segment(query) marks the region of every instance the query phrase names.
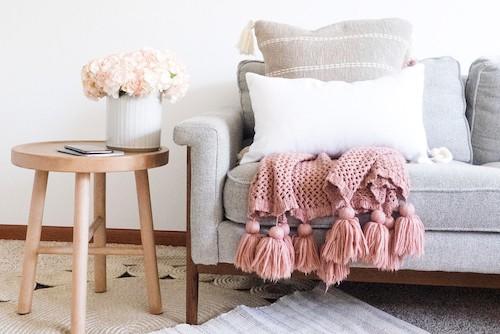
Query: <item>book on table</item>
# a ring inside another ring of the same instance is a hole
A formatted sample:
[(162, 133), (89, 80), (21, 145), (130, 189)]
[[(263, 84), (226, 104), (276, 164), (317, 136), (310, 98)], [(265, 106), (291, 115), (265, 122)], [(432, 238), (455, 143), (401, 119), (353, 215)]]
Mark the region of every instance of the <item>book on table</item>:
[(88, 144), (73, 144), (71, 145), (69, 144), (64, 146), (64, 148), (58, 149), (58, 152), (62, 153), (76, 156), (95, 157), (106, 157), (119, 156), (124, 155), (124, 152), (107, 148), (107, 147), (103, 146)]

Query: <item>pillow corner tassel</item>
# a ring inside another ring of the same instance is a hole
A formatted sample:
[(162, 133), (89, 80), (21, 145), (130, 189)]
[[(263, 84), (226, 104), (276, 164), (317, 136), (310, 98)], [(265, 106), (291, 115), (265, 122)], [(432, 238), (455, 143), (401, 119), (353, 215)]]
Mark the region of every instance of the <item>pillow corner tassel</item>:
[(260, 239), (256, 247), (254, 261), (253, 259), (252, 267), (256, 274), (260, 276), (261, 278), (275, 282), (281, 279), (290, 278), (293, 271), (293, 260), (292, 256), (294, 250), (290, 251), (291, 240), (286, 232), (290, 230), (287, 224), (278, 224), (270, 229), (267, 236)]
[(241, 33), (239, 43), (238, 41), (237, 47), (240, 53), (241, 54), (250, 55), (254, 55), (254, 34), (253, 32), (255, 23), (251, 19), (243, 29)]
[(407, 256), (416, 256), (418, 257), (424, 254), (424, 238), (425, 228), (420, 218), (415, 213), (415, 207), (409, 203), (401, 203), (399, 210), (400, 216), (396, 220), (394, 228), (394, 243), (393, 250), (394, 254), (400, 257)]
[(388, 219), (382, 210), (378, 209), (373, 211), (371, 214), (371, 220), (365, 224), (362, 229), (365, 237), (368, 251), (364, 259), (367, 263), (371, 264), (380, 269), (386, 267), (390, 261), (389, 257), (390, 255), (389, 251), (390, 233), (388, 226), (385, 225)]
[(293, 245), (295, 252), (295, 269), (304, 273), (308, 274), (319, 269), (320, 263), (318, 248), (314, 239), (313, 233), (313, 229), (309, 223), (301, 223), (297, 229), (297, 235), (293, 239)]
[(327, 232), (325, 242), (320, 255), (327, 261), (345, 265), (349, 263), (365, 257), (368, 251), (365, 238), (358, 219), (356, 218), (354, 209), (350, 207), (346, 207), (338, 210), (338, 218), (331, 228)]
[(250, 273), (254, 271), (252, 265), (255, 257), (257, 245), (263, 236), (260, 232), (260, 224), (256, 219), (252, 218), (253, 219), (248, 220), (245, 226), (245, 232), (242, 236), (239, 243), (236, 254), (235, 259), (235, 266), (240, 269), (244, 272)]

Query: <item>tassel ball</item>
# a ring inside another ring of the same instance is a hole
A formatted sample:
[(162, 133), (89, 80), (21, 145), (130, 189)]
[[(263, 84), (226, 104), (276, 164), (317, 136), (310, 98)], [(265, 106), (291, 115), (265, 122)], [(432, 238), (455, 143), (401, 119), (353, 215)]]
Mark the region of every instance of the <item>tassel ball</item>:
[(275, 282), (279, 280), (279, 279), (290, 278), (293, 270), (293, 263), (291, 258), (289, 249), (285, 240), (285, 233), (284, 229), (278, 226), (274, 226), (269, 231), (267, 237), (263, 237), (257, 245), (254, 260), (252, 264), (252, 267), (261, 278)]
[(302, 223), (298, 226), (297, 231), (297, 236), (293, 239), (293, 244), (295, 251), (295, 269), (304, 273), (308, 274), (318, 269), (320, 264), (318, 249), (313, 236), (313, 231), (311, 225)]
[(424, 251), (424, 234), (425, 232), (423, 223), (415, 213), (415, 207), (411, 204), (406, 203), (401, 205), (399, 211), (401, 216), (396, 219), (394, 230), (394, 239), (393, 252), (400, 257), (407, 256), (421, 256)]
[(325, 260), (345, 265), (352, 261), (356, 261), (364, 257), (368, 251), (366, 243), (361, 227), (353, 209), (349, 207), (339, 210), (337, 221), (333, 225), (331, 229), (327, 232), (324, 246), (321, 255)]
[(386, 266), (388, 261), (390, 236), (389, 230), (385, 225), (386, 217), (383, 211), (379, 210), (374, 210), (371, 215), (371, 221), (367, 223), (363, 226), (363, 230), (366, 240), (368, 251), (365, 257), (365, 261), (373, 265), (378, 268), (382, 268)]
[(241, 238), (236, 254), (235, 259), (235, 266), (245, 272), (249, 272), (249, 273), (254, 271), (252, 265), (255, 256), (256, 248), (258, 244), (262, 237), (260, 233), (260, 224), (255, 220), (251, 220), (246, 223), (245, 228), (246, 232)]

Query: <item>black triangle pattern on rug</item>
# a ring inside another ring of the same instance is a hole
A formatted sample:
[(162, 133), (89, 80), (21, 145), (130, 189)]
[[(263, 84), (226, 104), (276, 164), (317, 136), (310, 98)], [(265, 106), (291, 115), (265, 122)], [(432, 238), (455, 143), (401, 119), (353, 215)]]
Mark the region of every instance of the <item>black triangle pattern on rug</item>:
[(125, 272), (116, 278), (123, 278), (132, 277), (136, 277), (132, 275), (127, 271)]
[(166, 276), (162, 276), (159, 278), (165, 280), (165, 279), (169, 280), (170, 279), (175, 279), (175, 278), (171, 276), (168, 274)]
[(34, 290), (45, 289), (49, 288), (53, 288), (53, 286), (47, 285), (40, 283), (36, 282), (36, 286), (35, 286)]

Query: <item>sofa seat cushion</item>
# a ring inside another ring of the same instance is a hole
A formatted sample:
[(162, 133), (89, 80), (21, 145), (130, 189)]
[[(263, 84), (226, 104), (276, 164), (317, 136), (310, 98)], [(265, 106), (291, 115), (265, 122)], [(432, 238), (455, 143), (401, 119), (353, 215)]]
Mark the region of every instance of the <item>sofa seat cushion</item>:
[[(420, 258), (406, 258), (401, 269), (425, 271), (471, 272), (493, 274), (500, 274), (500, 237), (499, 233), (473, 232), (433, 231), (427, 231), (425, 238), (425, 254)], [(228, 221), (223, 221), (218, 226), (219, 254), (219, 262), (228, 263), (233, 263), (240, 238), (245, 231), (244, 225)], [(324, 242), (326, 230), (314, 229), (314, 238), (319, 246)], [(368, 267), (362, 263), (354, 263), (351, 267)]]
[[(467, 231), (500, 232), (500, 168), (493, 166), (477, 166), (459, 162), (453, 162), (448, 164), (408, 164), (411, 184), (410, 200), (415, 206), (427, 230), (442, 231)], [(226, 218), (234, 222), (244, 224), (246, 219), (249, 186), (258, 169), (259, 163), (248, 163), (236, 167), (228, 173), (224, 188), (224, 206)], [(331, 226), (332, 217), (317, 218), (311, 222), (315, 228), (327, 228)], [(266, 219), (261, 222), (262, 225), (271, 225), (275, 223), (275, 219)], [(292, 227), (297, 225), (299, 221), (289, 216), (289, 223)]]

